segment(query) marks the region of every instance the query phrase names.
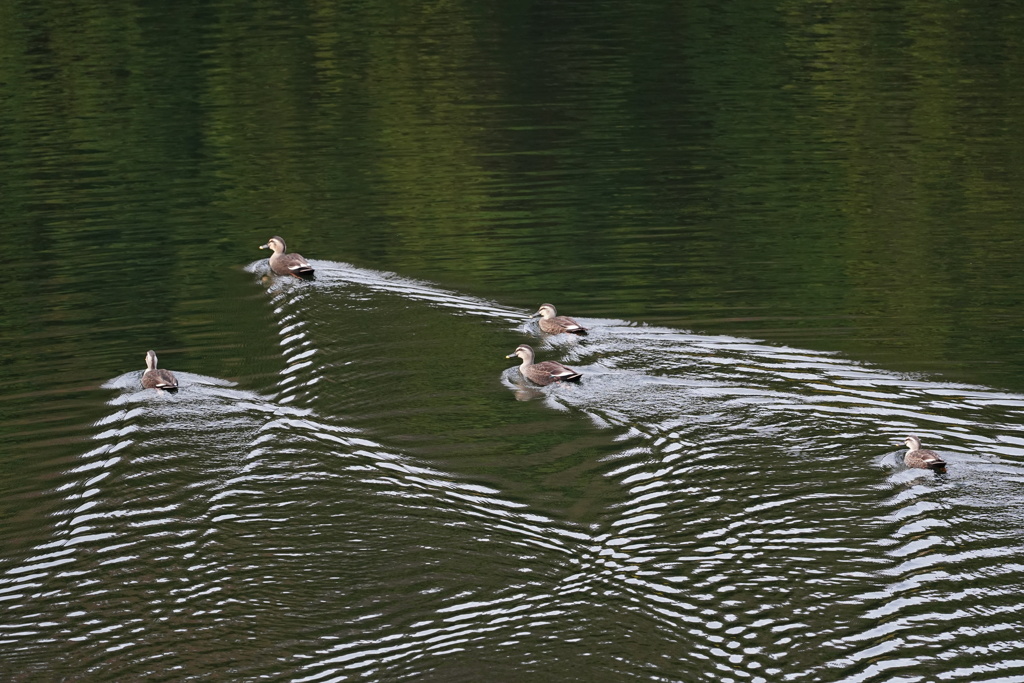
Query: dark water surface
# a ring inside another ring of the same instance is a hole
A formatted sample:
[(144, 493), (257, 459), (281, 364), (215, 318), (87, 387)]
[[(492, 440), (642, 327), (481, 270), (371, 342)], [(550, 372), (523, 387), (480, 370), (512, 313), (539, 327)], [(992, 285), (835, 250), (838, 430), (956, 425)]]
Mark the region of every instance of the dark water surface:
[[(0, 223), (6, 266), (0, 289), (0, 670), (3, 680), (873, 681), (1024, 681), (1024, 497), (1024, 231), (1024, 63), (1024, 13), (963, 3), (855, 8), (811, 3), (538, 3), (497, 8), (473, 3), (108, 3), (96, 5), (12, 2), (0, 9)], [(525, 387), (506, 355), (522, 342), (584, 373), (580, 386)], [(256, 247), (277, 232), (318, 267), (314, 283), (273, 279)], [(592, 329), (588, 338), (543, 337), (526, 316), (547, 300)], [(946, 476), (903, 468), (901, 441), (914, 432), (950, 462)], [(149, 347), (183, 384), (176, 395), (143, 390), (139, 381)]]

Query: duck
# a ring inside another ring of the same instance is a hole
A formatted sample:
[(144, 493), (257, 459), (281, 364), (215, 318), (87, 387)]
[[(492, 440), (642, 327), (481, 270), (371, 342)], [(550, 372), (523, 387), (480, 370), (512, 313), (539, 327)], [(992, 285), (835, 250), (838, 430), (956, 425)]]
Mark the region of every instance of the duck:
[(175, 393), (178, 389), (178, 382), (175, 376), (169, 370), (157, 368), (157, 355), (152, 349), (146, 352), (146, 360), (147, 370), (143, 373), (141, 381), (143, 387), (149, 389), (155, 388)]
[(904, 456), (904, 461), (907, 466), (913, 468), (930, 469), (936, 472), (945, 472), (946, 464), (938, 454), (933, 451), (921, 448), (921, 443), (919, 438), (915, 436), (907, 436), (905, 440), (905, 444), (909, 450)]
[(587, 335), (588, 329), (582, 326), (570, 317), (557, 315), (556, 307), (549, 303), (543, 303), (537, 311), (529, 317), (534, 318), (540, 316), (539, 326), (542, 331), (551, 334), (570, 333), (582, 336)]
[(532, 382), (539, 385), (544, 386), (557, 382), (579, 382), (582, 377), (582, 374), (555, 361), (546, 361), (534, 364), (535, 352), (529, 345), (522, 344), (512, 353), (507, 355), (506, 358), (518, 357), (522, 359), (522, 363), (519, 368), (521, 375)]
[(313, 279), (315, 271), (311, 265), (304, 257), (297, 253), (287, 253), (287, 248), (284, 239), (279, 236), (272, 236), (267, 243), (258, 248), (263, 249), (272, 249), (274, 253), (269, 259), (269, 267), (276, 275), (289, 275), (308, 280)]

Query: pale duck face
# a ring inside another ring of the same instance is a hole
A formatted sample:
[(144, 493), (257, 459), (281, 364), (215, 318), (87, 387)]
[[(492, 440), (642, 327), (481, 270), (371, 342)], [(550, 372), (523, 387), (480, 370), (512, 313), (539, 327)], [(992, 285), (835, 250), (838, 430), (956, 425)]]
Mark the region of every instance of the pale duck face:
[(270, 238), (266, 244), (261, 246), (260, 249), (272, 249), (275, 254), (281, 254), (286, 252), (286, 246), (282, 238), (275, 236)]
[(518, 357), (524, 361), (531, 362), (534, 356), (533, 349), (525, 345), (521, 345), (512, 353), (507, 355), (506, 358)]
[(538, 310), (534, 315), (538, 315), (545, 319), (556, 317), (557, 313), (555, 307), (550, 304), (542, 304)]

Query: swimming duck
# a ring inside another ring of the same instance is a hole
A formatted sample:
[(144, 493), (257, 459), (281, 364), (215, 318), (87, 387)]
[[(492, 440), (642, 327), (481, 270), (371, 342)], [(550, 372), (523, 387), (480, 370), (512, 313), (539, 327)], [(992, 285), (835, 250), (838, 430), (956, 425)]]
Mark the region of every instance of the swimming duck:
[(946, 464), (938, 454), (933, 451), (921, 448), (921, 441), (915, 436), (907, 436), (905, 442), (909, 450), (904, 457), (904, 461), (907, 466), (913, 468), (930, 469), (937, 472), (945, 472)]
[(524, 344), (518, 346), (514, 352), (506, 356), (506, 358), (520, 357), (523, 361), (519, 368), (521, 374), (527, 379), (541, 386), (563, 381), (578, 382), (583, 375), (555, 361), (546, 361), (534, 364), (535, 353), (532, 347)]
[(157, 356), (153, 350), (149, 350), (146, 354), (146, 361), (147, 369), (142, 376), (141, 383), (144, 388), (151, 388), (162, 389), (171, 392), (177, 391), (178, 387), (178, 382), (174, 375), (167, 369), (157, 369)]
[(570, 333), (583, 336), (587, 335), (588, 330), (573, 319), (566, 316), (558, 316), (554, 305), (547, 303), (540, 306), (537, 312), (529, 316), (532, 318), (540, 316), (539, 326), (542, 331), (551, 334)]
[(315, 270), (304, 257), (296, 253), (287, 253), (285, 241), (280, 236), (274, 236), (269, 239), (267, 244), (261, 245), (260, 249), (272, 249), (274, 253), (269, 259), (269, 265), (272, 271), (279, 275), (292, 275), (301, 279), (313, 279)]

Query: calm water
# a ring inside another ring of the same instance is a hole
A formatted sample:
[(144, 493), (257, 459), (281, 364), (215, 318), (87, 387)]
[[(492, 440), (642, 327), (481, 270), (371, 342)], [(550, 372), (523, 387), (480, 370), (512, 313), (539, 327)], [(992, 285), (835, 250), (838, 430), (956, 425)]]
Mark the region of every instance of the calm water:
[[(853, 10), (817, 4), (548, 3), (496, 9), (476, 4), (106, 4), (89, 9), (59, 0), (0, 8), (0, 201), (7, 267), (0, 288), (0, 674), (5, 680), (872, 681), (1024, 681), (1024, 509), (1024, 292), (1023, 15), (961, 3)], [(581, 386), (525, 387), (506, 355), (522, 342), (585, 373)], [(319, 269), (314, 283), (276, 281), (256, 247), (277, 232)], [(593, 329), (588, 338), (543, 337), (526, 316), (547, 300)], [(946, 476), (903, 468), (901, 438), (914, 432), (951, 463)], [(183, 383), (176, 396), (142, 389), (138, 380), (150, 347)]]

